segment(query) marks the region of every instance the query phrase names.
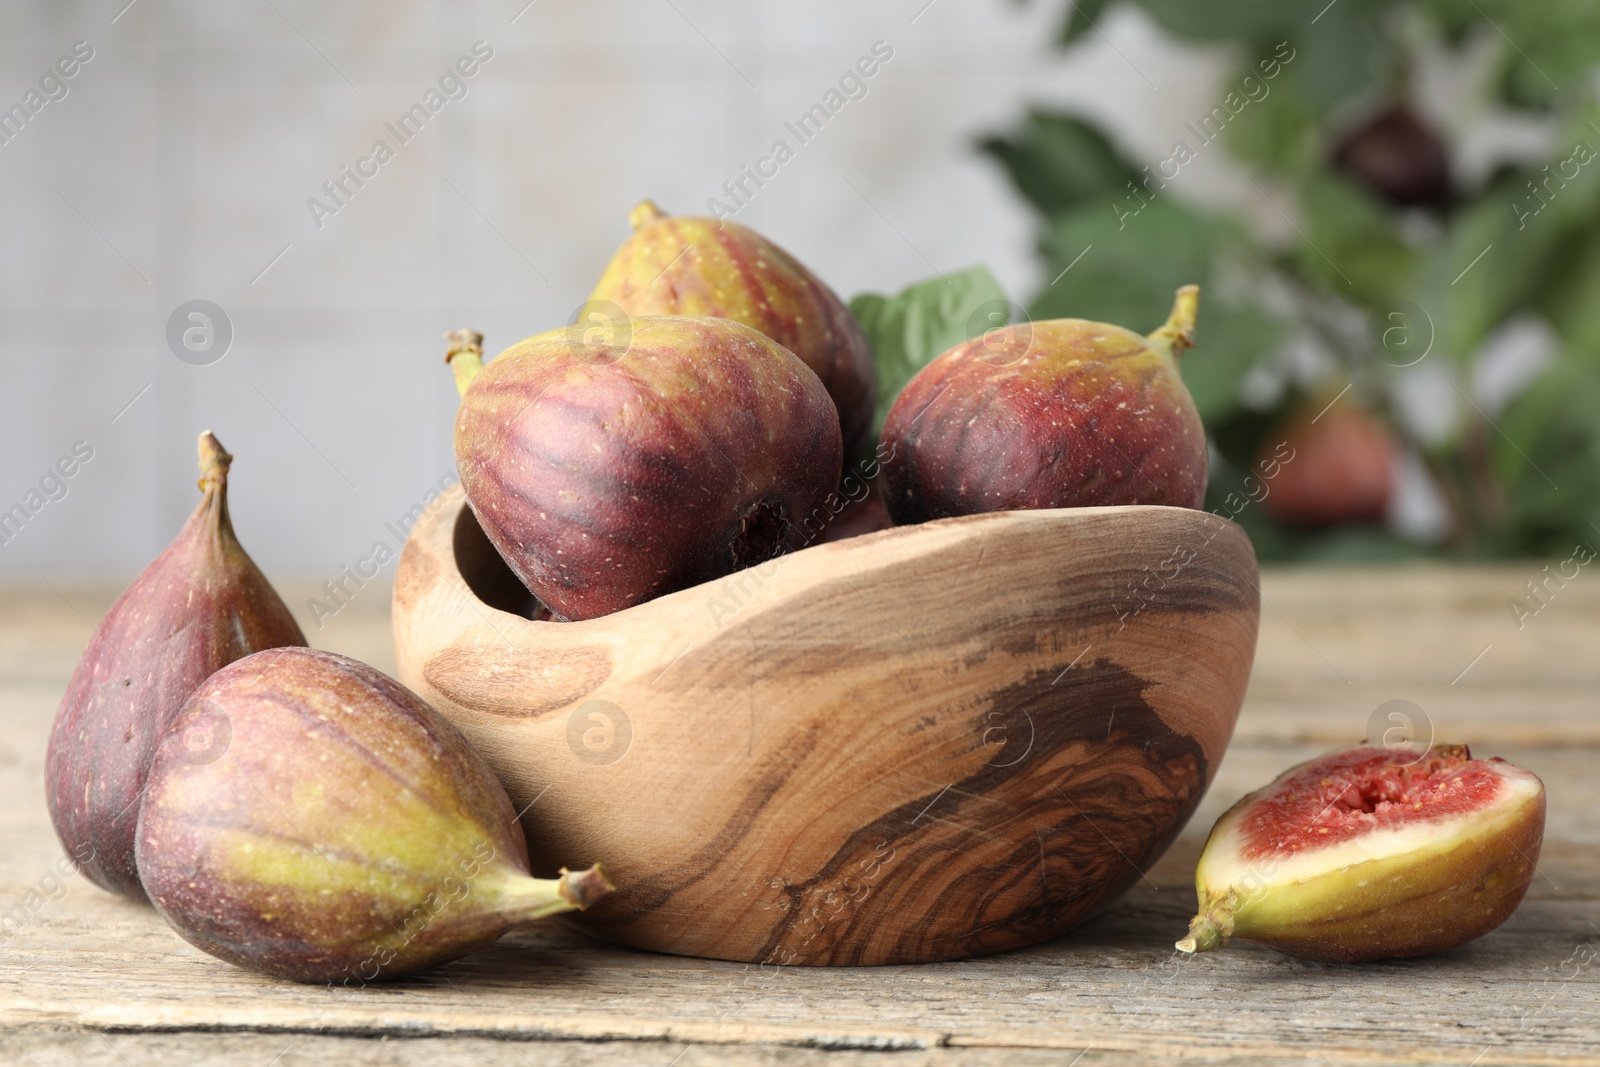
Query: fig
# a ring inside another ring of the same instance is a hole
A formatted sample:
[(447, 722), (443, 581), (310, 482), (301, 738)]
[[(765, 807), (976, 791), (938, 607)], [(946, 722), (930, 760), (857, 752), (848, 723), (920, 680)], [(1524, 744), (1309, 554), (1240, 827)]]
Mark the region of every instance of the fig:
[(1168, 322), (1146, 338), (1114, 325), (1071, 319), (1016, 323), (963, 342), (933, 360), (908, 383), (887, 414), (880, 452), (897, 457), (884, 463), (885, 503), (896, 525), (988, 511), (1108, 505), (1154, 504), (1198, 508), (1203, 504), (1208, 468), (1207, 438), (1194, 403), (1178, 372), (1178, 357), (1192, 345), (1199, 287), (1180, 288)]
[(252, 652), (307, 642), (290, 611), (236, 539), (228, 512), (227, 480), (232, 458), (209, 430), (199, 436), (201, 502), (170, 545), (126, 589), (98, 625), (71, 678), (53, 724), (46, 755), (46, 798), (56, 834), (86, 877), (103, 888), (138, 902), (147, 899), (136, 872), (134, 854), (137, 810), (155, 748), (166, 726), (195, 688), (216, 670)]
[(1542, 843), (1546, 805), (1541, 779), (1500, 759), (1473, 759), (1466, 745), (1376, 747), (1363, 745), (1300, 764), (1234, 806), (1216, 823), (1197, 865), (1198, 913), (1177, 949), (1191, 953), (1215, 948), (1231, 938), (1259, 943), (1303, 959), (1355, 963), (1444, 952), (1493, 931), (1511, 915), (1529, 888)]
[[(840, 482), (842, 433), (834, 406), (817, 375), (779, 343), (734, 320), (709, 317), (646, 317), (629, 320), (626, 335), (596, 341), (575, 325), (521, 341), (475, 373), (457, 373), (467, 383), (455, 426), (455, 453), (466, 497), (484, 532), (523, 584), (561, 620), (596, 618), (672, 591), (721, 577), (819, 537), (833, 514), (826, 504)], [(452, 366), (474, 367), (479, 355), (461, 334), (452, 341)]]
[(211, 955), (245, 968), (296, 981), (349, 983), (396, 977), (467, 954), (494, 941), (515, 923), (586, 907), (613, 889), (599, 866), (553, 880), (531, 878), (525, 841), (509, 798), (487, 765), (454, 728), (412, 692), (371, 667), (344, 656), (310, 649), (288, 648), (255, 653), (218, 671), (198, 688), (178, 714), (157, 750), (138, 820), (137, 870), (156, 908), (184, 939)]
[(1312, 402), (1294, 412), (1263, 447), (1263, 461), (1283, 443), (1292, 448), (1292, 459), (1281, 464), (1263, 504), (1270, 515), (1284, 526), (1312, 530), (1347, 525), (1381, 523), (1387, 514), (1396, 489), (1400, 449), (1392, 433), (1357, 403), (1346, 397)]
[(629, 316), (680, 315), (726, 317), (753, 328), (790, 350), (817, 374), (839, 411), (847, 461), (869, 451), (876, 405), (876, 374), (870, 347), (849, 310), (836, 294), (790, 254), (746, 226), (709, 217), (669, 217), (648, 200), (633, 208), (628, 219), (635, 230), (606, 267), (585, 309), (605, 309), (608, 302)]
[(1332, 154), (1333, 163), (1391, 204), (1407, 207), (1421, 206), (1438, 207), (1447, 203), (1451, 195), (1449, 160), (1445, 143), (1410, 108), (1397, 104), (1385, 109), (1345, 136), (1336, 146)]

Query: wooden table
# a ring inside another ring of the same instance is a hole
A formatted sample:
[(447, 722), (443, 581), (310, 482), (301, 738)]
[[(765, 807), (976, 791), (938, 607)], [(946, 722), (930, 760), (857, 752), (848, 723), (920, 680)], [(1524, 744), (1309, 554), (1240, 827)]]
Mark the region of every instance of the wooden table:
[[(490, 949), (418, 979), (344, 992), (268, 981), (213, 960), (176, 938), (150, 910), (115, 899), (75, 876), (51, 880), (61, 854), (43, 807), (42, 763), (47, 731), (69, 671), (115, 590), (41, 586), (0, 590), (0, 854), (0, 953), (0, 1062), (35, 1064), (409, 1064), (566, 1063), (915, 1065), (1136, 1062), (1184, 1057), (1235, 1064), (1377, 1062), (1600, 1063), (1600, 578), (1581, 573), (1520, 628), (1507, 604), (1540, 569), (1531, 563), (1484, 569), (1274, 571), (1264, 576), (1261, 638), (1254, 677), (1233, 745), (1203, 806), (1177, 844), (1109, 912), (1055, 943), (1009, 955), (950, 964), (855, 970), (770, 969), (621, 951), (551, 927), (518, 931)], [(1193, 909), (1192, 868), (1209, 825), (1228, 804), (1296, 761), (1363, 737), (1374, 709), (1393, 698), (1415, 702), (1439, 739), (1464, 741), (1540, 773), (1549, 788), (1549, 825), (1539, 873), (1524, 905), (1500, 931), (1443, 957), (1367, 967), (1308, 964), (1245, 945), (1186, 959), (1171, 949)], [(372, 584), (311, 640), (392, 670), (385, 591)], [(286, 586), (286, 600), (302, 605), (311, 589)]]

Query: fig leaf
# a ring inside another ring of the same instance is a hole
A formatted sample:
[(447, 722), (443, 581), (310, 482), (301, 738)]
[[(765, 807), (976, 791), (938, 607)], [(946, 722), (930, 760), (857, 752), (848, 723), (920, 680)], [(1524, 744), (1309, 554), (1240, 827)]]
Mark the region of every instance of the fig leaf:
[(993, 316), (1013, 316), (1018, 310), (1007, 303), (1003, 290), (986, 267), (977, 266), (913, 284), (892, 297), (868, 292), (855, 296), (848, 304), (873, 350), (878, 379), (878, 407), (873, 436), (880, 432), (889, 408), (907, 381), (928, 362), (955, 345), (990, 328), (1008, 324)]

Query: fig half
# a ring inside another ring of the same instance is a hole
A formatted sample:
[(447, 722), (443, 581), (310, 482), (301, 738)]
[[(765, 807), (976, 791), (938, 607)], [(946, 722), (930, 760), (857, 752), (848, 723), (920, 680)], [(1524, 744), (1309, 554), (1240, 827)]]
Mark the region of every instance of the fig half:
[(102, 619), (81, 658), (61, 702), (48, 743), (46, 759), (47, 802), (57, 836), (88, 879), (103, 888), (139, 902), (147, 899), (135, 869), (135, 823), (151, 760), (161, 734), (195, 688), (217, 669), (256, 651), (307, 644), (290, 611), (236, 539), (228, 511), (227, 480), (232, 458), (209, 430), (198, 438), (201, 502), (170, 545), (133, 582)]
[(1542, 843), (1546, 805), (1541, 779), (1500, 759), (1474, 760), (1466, 745), (1440, 745), (1424, 750), (1362, 746), (1331, 754), (1290, 769), (1270, 785), (1245, 797), (1217, 821), (1196, 868), (1199, 911), (1177, 948), (1188, 953), (1212, 949), (1232, 938), (1263, 944), (1293, 956), (1319, 961), (1354, 962), (1417, 956), (1446, 951), (1493, 931), (1513, 913), (1531, 883)]
[(312, 649), (286, 648), (249, 655), (214, 674), (192, 695), (158, 748), (138, 820), (137, 868), (155, 906), (181, 936), (198, 948), (238, 966), (297, 981), (357, 983), (401, 975), (458, 957), (493, 941), (516, 923), (585, 907), (613, 890), (599, 867), (549, 880), (530, 877), (526, 844), (510, 800), (486, 763), (452, 726), (400, 683), (353, 659)]

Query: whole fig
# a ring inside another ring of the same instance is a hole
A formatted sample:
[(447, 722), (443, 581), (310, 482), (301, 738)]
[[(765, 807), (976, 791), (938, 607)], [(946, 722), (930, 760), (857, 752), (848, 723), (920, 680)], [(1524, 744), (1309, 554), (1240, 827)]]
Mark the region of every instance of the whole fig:
[(1440, 207), (1449, 202), (1452, 192), (1448, 151), (1441, 138), (1405, 105), (1393, 105), (1374, 116), (1340, 140), (1332, 154), (1333, 163), (1391, 204), (1407, 207)]
[(1543, 783), (1534, 775), (1498, 759), (1474, 759), (1465, 745), (1362, 747), (1330, 754), (1291, 769), (1266, 787), (1245, 797), (1217, 821), (1195, 871), (1200, 910), (1177, 949), (1187, 952), (1210, 950), (1233, 938), (1263, 944), (1291, 955), (1319, 961), (1354, 962), (1417, 956), (1445, 951), (1488, 933), (1508, 919), (1529, 889), (1542, 844), (1546, 807)]
[(1292, 449), (1292, 459), (1282, 464), (1263, 503), (1270, 516), (1286, 526), (1312, 530), (1346, 525), (1379, 523), (1385, 518), (1396, 490), (1400, 451), (1394, 435), (1355, 401), (1337, 396), (1332, 402), (1317, 400), (1295, 411), (1262, 446), (1263, 463), (1273, 439)]
[(871, 349), (846, 305), (819, 279), (784, 250), (751, 229), (734, 222), (707, 217), (668, 217), (651, 201), (643, 201), (628, 216), (635, 231), (612, 258), (591, 295), (588, 310), (604, 315), (607, 302), (631, 316), (679, 315), (727, 317), (753, 328), (788, 348), (818, 375), (838, 409), (847, 463), (868, 452), (876, 405), (876, 378)]
[[(834, 405), (816, 375), (785, 348), (750, 327), (722, 318), (646, 317), (628, 320), (626, 337), (599, 341), (575, 327), (543, 333), (511, 347), (469, 379), (455, 425), (455, 453), (466, 497), (483, 530), (517, 576), (558, 618), (571, 621), (596, 617), (747, 567), (821, 534), (832, 513), (825, 504), (840, 482), (842, 438)], [(453, 361), (478, 359), (462, 334), (452, 346)]]
[(612, 890), (599, 867), (555, 880), (533, 879), (518, 816), (493, 773), (459, 733), (413, 693), (374, 669), (349, 658), (310, 649), (280, 649), (255, 654), (218, 671), (191, 696), (158, 749), (138, 821), (137, 868), (155, 906), (184, 939), (214, 956), (248, 969), (298, 981), (350, 983), (390, 978), (456, 958), (494, 941), (516, 923), (584, 907)]
[(1207, 442), (1197, 409), (1178, 372), (1178, 356), (1192, 344), (1199, 288), (1179, 289), (1169, 322), (1147, 337), (1107, 324), (1071, 319), (1016, 323), (963, 342), (933, 360), (908, 383), (887, 414), (881, 447), (886, 506), (897, 525), (988, 511), (1108, 505), (1154, 504), (1198, 508), (1203, 503), (1208, 469)]
[(134, 835), (137, 810), (155, 748), (164, 729), (195, 688), (217, 669), (258, 650), (307, 643), (301, 630), (278, 595), (235, 538), (228, 510), (226, 482), (232, 458), (208, 430), (199, 437), (202, 500), (172, 543), (129, 586), (99, 624), (71, 678), (50, 734), (46, 759), (47, 802), (58, 838), (93, 883), (138, 902), (147, 899), (135, 870)]

